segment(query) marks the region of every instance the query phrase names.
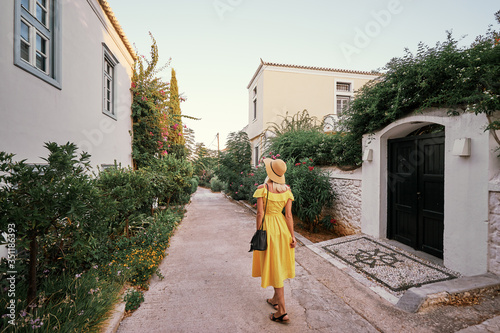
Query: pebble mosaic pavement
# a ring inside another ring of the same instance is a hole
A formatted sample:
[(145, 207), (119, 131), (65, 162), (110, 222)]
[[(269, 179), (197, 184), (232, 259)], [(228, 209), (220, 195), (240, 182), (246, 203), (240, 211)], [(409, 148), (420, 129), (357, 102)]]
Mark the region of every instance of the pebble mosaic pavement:
[(461, 275), (436, 264), (426, 261), (411, 254), (401, 249), (374, 239), (364, 235), (365, 236), (345, 237), (339, 238), (328, 242), (328, 244), (323, 243), (322, 247), (328, 254), (352, 267), (367, 278), (375, 281), (385, 289), (396, 296), (401, 296), (408, 289), (412, 287), (417, 287), (426, 284), (448, 280), (456, 278)]

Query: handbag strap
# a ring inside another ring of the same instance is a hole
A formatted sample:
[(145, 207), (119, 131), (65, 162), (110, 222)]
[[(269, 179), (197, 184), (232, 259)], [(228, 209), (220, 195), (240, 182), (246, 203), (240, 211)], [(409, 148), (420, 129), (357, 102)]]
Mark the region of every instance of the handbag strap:
[(264, 220), (265, 222), (265, 217), (267, 209), (268, 198), (269, 194), (268, 184), (264, 185), (266, 186), (267, 194), (265, 207), (264, 214), (261, 225), (261, 228), (258, 230), (263, 230)]

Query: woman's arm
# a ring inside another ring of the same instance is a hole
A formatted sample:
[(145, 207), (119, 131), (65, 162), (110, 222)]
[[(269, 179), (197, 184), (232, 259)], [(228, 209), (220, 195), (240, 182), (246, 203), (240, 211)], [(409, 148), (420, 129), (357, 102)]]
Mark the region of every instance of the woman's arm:
[(257, 198), (257, 209), (256, 222), (256, 226), (257, 230), (260, 229), (262, 222), (263, 216), (264, 214), (263, 201), (262, 197), (258, 197), (260, 198)]
[(293, 221), (292, 208), (292, 201), (293, 200), (289, 199), (285, 207), (285, 215), (286, 223), (292, 237), (292, 243), (290, 244), (291, 248), (295, 248), (297, 243), (294, 233)]

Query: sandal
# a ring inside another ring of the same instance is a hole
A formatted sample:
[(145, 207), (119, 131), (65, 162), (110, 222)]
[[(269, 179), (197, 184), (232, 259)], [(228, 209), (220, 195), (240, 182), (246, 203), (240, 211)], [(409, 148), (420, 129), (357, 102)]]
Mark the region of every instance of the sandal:
[(287, 313), (284, 314), (279, 317), (276, 318), (274, 315), (274, 313), (271, 313), (270, 319), (273, 321), (277, 322), (284, 323), (288, 321), (289, 321), (289, 319), (285, 320), (284, 317), (287, 316)]
[(279, 304), (273, 304), (270, 300), (272, 299), (267, 299), (266, 301), (269, 305), (273, 306), (277, 311), (278, 307), (277, 309), (278, 305)]

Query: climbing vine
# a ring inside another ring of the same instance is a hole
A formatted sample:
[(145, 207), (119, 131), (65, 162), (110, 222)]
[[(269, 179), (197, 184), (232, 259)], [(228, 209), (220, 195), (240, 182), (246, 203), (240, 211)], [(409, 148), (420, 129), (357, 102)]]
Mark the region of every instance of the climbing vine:
[[(485, 36), (478, 36), (470, 47), (460, 47), (450, 32), (445, 42), (439, 43), (433, 48), (420, 43), (415, 54), (406, 49), (404, 57), (392, 59), (385, 67), (383, 75), (377, 80), (371, 82), (362, 87), (345, 112), (340, 124), (345, 132), (344, 137), (338, 137), (353, 143), (358, 142), (358, 147), (364, 133), (371, 133), (410, 113), (432, 107), (448, 108), (450, 115), (457, 115), (463, 112), (485, 113), (488, 117), (500, 109), (500, 39), (500, 35), (490, 27)], [(355, 159), (350, 159), (349, 163), (359, 164), (361, 149), (347, 146), (345, 150), (358, 149)], [(489, 129), (500, 129), (500, 121), (490, 121)], [(496, 19), (500, 23), (499, 10), (496, 14)]]
[(163, 81), (156, 75), (169, 64), (168, 63), (161, 68), (157, 68), (159, 58), (158, 53), (158, 48), (154, 37), (150, 34), (152, 41), (150, 54), (151, 58), (149, 61), (145, 56), (141, 55), (136, 61), (134, 65), (134, 73), (132, 78), (131, 89), (133, 97), (132, 108), (133, 129), (132, 154), (135, 168), (146, 166), (150, 164), (154, 158), (167, 154), (168, 138), (168, 129), (169, 119), (168, 107), (170, 91), (169, 87), (169, 83)]

